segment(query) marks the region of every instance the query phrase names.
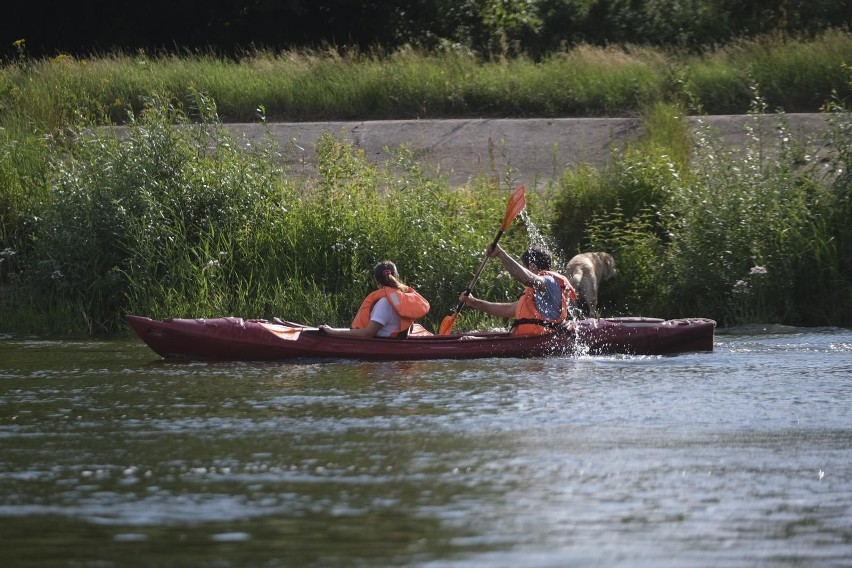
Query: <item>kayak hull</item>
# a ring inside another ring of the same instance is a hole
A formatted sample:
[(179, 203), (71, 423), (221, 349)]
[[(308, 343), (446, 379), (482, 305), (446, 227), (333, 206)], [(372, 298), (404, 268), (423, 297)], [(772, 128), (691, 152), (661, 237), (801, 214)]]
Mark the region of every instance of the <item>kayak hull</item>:
[(588, 319), (577, 322), (573, 331), (562, 331), (540, 336), (515, 336), (505, 332), (482, 332), (448, 335), (418, 335), (403, 339), (368, 338), (331, 336), (315, 328), (278, 320), (274, 322), (230, 317), (188, 319), (174, 318), (156, 320), (141, 316), (129, 315), (126, 319), (133, 330), (153, 351), (163, 357), (208, 360), (259, 360), (321, 359), (390, 360), (464, 359), (498, 357), (540, 357), (591, 354), (665, 355), (689, 352), (712, 351), (716, 322), (702, 318), (667, 320), (639, 317)]

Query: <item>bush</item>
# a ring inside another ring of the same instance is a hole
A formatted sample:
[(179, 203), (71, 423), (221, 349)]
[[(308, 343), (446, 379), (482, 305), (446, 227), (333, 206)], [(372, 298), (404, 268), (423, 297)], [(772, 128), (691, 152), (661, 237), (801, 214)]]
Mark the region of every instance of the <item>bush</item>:
[[(347, 325), (372, 285), (370, 276), (373, 264), (388, 257), (398, 263), (403, 279), (432, 300), (433, 309), (426, 323), (435, 327), (464, 290), (503, 214), (507, 193), (485, 179), (465, 189), (451, 191), (446, 184), (426, 178), (407, 150), (399, 148), (395, 163), (382, 168), (372, 165), (351, 142), (324, 135), (317, 145), (319, 177), (314, 181), (291, 177), (278, 166), (278, 149), (271, 140), (252, 146), (237, 139), (217, 121), (215, 103), (198, 92), (189, 104), (201, 123), (190, 123), (187, 112), (161, 97), (151, 97), (125, 130), (75, 128), (71, 145), (55, 140), (48, 150), (50, 198), (41, 209), (27, 245), (20, 239), (16, 245), (16, 278), (23, 284), (12, 301), (0, 306), (6, 322), (18, 322), (20, 330), (71, 333), (113, 333), (124, 329), (123, 314), (137, 313), (158, 317), (205, 317), (233, 315)], [(513, 284), (498, 277), (492, 262), (487, 293), (504, 300)], [(508, 247), (519, 242), (520, 234), (512, 229), (505, 239)], [(482, 318), (465, 317), (470, 326)]]
[(769, 116), (759, 96), (754, 104), (747, 146), (740, 149), (725, 146), (709, 128), (698, 129), (690, 163), (680, 167), (669, 161), (667, 152), (647, 138), (617, 157), (603, 172), (584, 167), (566, 174), (554, 215), (561, 244), (577, 250), (604, 250), (615, 255), (620, 277), (604, 286), (604, 306), (617, 313), (649, 313), (665, 317), (709, 316), (723, 325), (775, 322), (803, 325), (848, 325), (852, 320), (852, 264), (849, 253), (850, 179), (848, 173), (852, 124), (849, 113), (838, 103), (832, 104), (832, 127), (825, 136), (834, 156), (827, 169), (820, 159), (803, 151), (809, 145), (789, 131), (783, 113)]

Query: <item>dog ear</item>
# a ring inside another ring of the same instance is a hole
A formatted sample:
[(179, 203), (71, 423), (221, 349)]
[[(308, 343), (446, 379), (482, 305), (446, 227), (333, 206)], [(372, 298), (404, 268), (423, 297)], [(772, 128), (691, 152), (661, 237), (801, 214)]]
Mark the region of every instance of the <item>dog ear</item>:
[(617, 276), (618, 272), (617, 271), (614, 258), (611, 254), (607, 253), (602, 253), (601, 255), (604, 264), (606, 268), (606, 279)]

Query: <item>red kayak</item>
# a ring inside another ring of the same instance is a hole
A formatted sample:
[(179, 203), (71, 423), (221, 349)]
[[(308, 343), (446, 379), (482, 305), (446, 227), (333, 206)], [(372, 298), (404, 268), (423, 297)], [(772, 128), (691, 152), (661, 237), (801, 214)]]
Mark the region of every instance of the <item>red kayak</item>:
[(404, 339), (342, 337), (325, 334), (316, 328), (279, 320), (272, 321), (225, 317), (206, 319), (184, 319), (172, 318), (161, 320), (129, 315), (127, 319), (131, 327), (150, 348), (162, 357), (213, 360), (279, 360), (304, 359), (407, 360), (566, 356), (585, 354), (663, 355), (713, 350), (715, 321), (701, 318), (665, 320), (656, 318), (634, 317), (587, 319), (578, 321), (570, 328), (539, 336), (516, 336), (506, 332), (476, 332), (448, 335), (416, 334)]

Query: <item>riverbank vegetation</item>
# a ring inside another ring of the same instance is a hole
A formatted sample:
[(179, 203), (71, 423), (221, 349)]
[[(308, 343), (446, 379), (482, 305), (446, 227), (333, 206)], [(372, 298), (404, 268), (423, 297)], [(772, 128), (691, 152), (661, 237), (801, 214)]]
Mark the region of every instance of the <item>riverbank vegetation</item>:
[(29, 60), (23, 40), (16, 60), (0, 71), (0, 117), (5, 127), (23, 121), (23, 126), (53, 131), (81, 118), (100, 123), (123, 123), (129, 109), (139, 113), (146, 93), (166, 93), (182, 105), (191, 91), (201, 91), (216, 100), (219, 118), (225, 122), (351, 120), (474, 117), (634, 116), (657, 101), (680, 101), (686, 87), (706, 114), (743, 114), (753, 98), (752, 86), (759, 85), (769, 108), (793, 112), (816, 112), (836, 92), (842, 99), (851, 95), (844, 68), (852, 51), (852, 33), (830, 29), (812, 38), (794, 39), (772, 36), (736, 41), (698, 54), (686, 50), (636, 45), (598, 47), (583, 45), (555, 52), (537, 61), (525, 55), (483, 62), (474, 54), (463, 50), (431, 52), (405, 47), (389, 54), (336, 49), (292, 52), (253, 51), (238, 60), (202, 55), (107, 54), (101, 57), (80, 59), (65, 55)]
[[(461, 189), (426, 175), (408, 150), (399, 147), (394, 164), (374, 165), (348, 141), (325, 135), (317, 145), (318, 176), (312, 179), (284, 169), (274, 140), (248, 146), (223, 124), (231, 120), (421, 117), (480, 115), (537, 116), (633, 114), (643, 116), (645, 136), (613, 154), (610, 166), (566, 169), (542, 193), (528, 192), (528, 222), (517, 222), (504, 238), (507, 249), (520, 253), (531, 239), (544, 241), (565, 260), (579, 250), (608, 250), (615, 255), (622, 275), (603, 287), (604, 315), (709, 316), (723, 325), (773, 322), (797, 325), (852, 325), (852, 130), (848, 33), (828, 32), (812, 40), (754, 39), (701, 56), (672, 55), (649, 48), (576, 48), (540, 62), (520, 58), (483, 64), (456, 53), (426, 55), (410, 49), (384, 57), (334, 51), (287, 56), (258, 53), (241, 62), (195, 57), (110, 56), (92, 60), (18, 58), (0, 74), (0, 332), (74, 334), (124, 332), (123, 313), (139, 313), (156, 317), (236, 315), (346, 325), (370, 287), (369, 272), (376, 260), (395, 259), (405, 280), (433, 301), (427, 326), (434, 328), (457, 302), (501, 219), (510, 184), (499, 176), (477, 179)], [(692, 133), (685, 118), (715, 111), (749, 112), (754, 122), (746, 148), (727, 148), (708, 127)], [(784, 102), (793, 110), (822, 110), (828, 118), (820, 155), (808, 153), (812, 144), (785, 126)], [(476, 293), (493, 300), (514, 299), (518, 286), (490, 263)], [(457, 329), (503, 324), (464, 311)], [(124, 131), (98, 127), (121, 123)]]

